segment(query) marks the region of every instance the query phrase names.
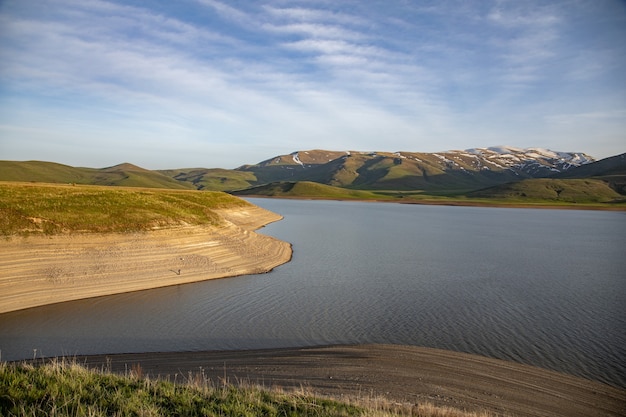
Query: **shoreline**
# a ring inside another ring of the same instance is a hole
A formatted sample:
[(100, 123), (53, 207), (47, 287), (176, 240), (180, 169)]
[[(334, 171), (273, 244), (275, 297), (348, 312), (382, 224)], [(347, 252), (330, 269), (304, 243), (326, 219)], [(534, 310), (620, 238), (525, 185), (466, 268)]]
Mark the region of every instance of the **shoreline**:
[(626, 390), (601, 383), (531, 366), (474, 355), (430, 348), (399, 345), (374, 345), (348, 345), (232, 351), (145, 353), (77, 356), (71, 359), (88, 367), (123, 373), (139, 369), (144, 376), (183, 382), (201, 377), (218, 386), (225, 383), (249, 385), (299, 391), (342, 399), (369, 399), (384, 398), (388, 401), (409, 404), (425, 402), (472, 411), (490, 411), (499, 415), (556, 417), (561, 416), (626, 416)]
[(562, 205), (538, 203), (497, 203), (470, 201), (454, 200), (450, 201), (430, 200), (417, 200), (371, 199), (359, 199), (327, 197), (281, 196), (255, 195), (235, 195), (241, 198), (246, 198), (300, 200), (340, 201), (355, 202), (389, 203), (398, 204), (419, 205), (440, 206), (463, 207), (505, 208), (532, 209), (570, 210), (612, 211), (610, 212), (626, 211), (626, 206), (614, 207), (603, 205), (578, 205), (572, 204)]
[(44, 236), (12, 237), (0, 243), (0, 314), (43, 305), (214, 279), (269, 272), (274, 268), (291, 260), (292, 252), (290, 244), (254, 231), (283, 217), (262, 208), (253, 206), (214, 210), (224, 219), (221, 226), (188, 226), (125, 234), (75, 234)]

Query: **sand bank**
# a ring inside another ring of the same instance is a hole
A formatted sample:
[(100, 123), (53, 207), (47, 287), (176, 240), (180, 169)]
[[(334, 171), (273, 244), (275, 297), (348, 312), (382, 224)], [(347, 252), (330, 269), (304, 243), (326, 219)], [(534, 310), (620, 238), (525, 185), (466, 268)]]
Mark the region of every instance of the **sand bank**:
[(72, 234), (50, 236), (13, 237), (0, 242), (0, 313), (60, 302), (212, 279), (267, 272), (291, 259), (291, 244), (253, 232), (264, 225), (282, 219), (279, 215), (258, 207), (242, 207), (218, 211), (224, 220), (221, 226), (192, 226), (171, 228), (147, 232), (123, 234)]
[(279, 387), (289, 389), (300, 389), (337, 398), (356, 398), (383, 397), (390, 401), (411, 404), (426, 402), (473, 411), (488, 410), (502, 415), (513, 416), (569, 417), (626, 416), (626, 391), (600, 383), (534, 367), (479, 356), (434, 349), (394, 345), (359, 345), (265, 350), (171, 353), (155, 353), (87, 356), (75, 358), (81, 363), (122, 373), (134, 368), (139, 364), (143, 374), (152, 377), (164, 377), (181, 382), (200, 374), (217, 384), (222, 382), (256, 384), (266, 387)]

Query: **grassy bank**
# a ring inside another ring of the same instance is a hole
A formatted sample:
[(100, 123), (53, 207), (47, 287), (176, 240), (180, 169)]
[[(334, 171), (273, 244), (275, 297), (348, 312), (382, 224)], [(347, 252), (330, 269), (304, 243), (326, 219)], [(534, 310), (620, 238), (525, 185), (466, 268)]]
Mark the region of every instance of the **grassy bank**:
[(310, 182), (279, 182), (232, 192), (233, 195), (265, 197), (308, 199), (376, 201), (396, 202), (414, 204), (495, 207), (556, 208), (599, 210), (626, 210), (626, 199), (613, 191), (604, 182), (597, 180), (538, 180), (525, 181), (500, 187), (495, 187), (478, 192), (450, 191), (435, 193), (427, 193), (423, 191), (357, 190), (331, 186)]
[(123, 376), (101, 371), (90, 370), (75, 363), (60, 361), (53, 361), (38, 365), (0, 363), (0, 415), (6, 416), (176, 416), (400, 416), (443, 417), (487, 417), (491, 414), (468, 413), (448, 408), (440, 408), (427, 404), (421, 406), (401, 405), (380, 400), (365, 399), (348, 403), (317, 397), (304, 392), (290, 393), (266, 390), (261, 388), (230, 385), (222, 382), (217, 385), (200, 374), (188, 376), (184, 382), (178, 384), (160, 380), (151, 380), (143, 377), (141, 368), (135, 366)]
[(99, 233), (143, 231), (162, 227), (188, 224), (193, 225), (218, 224), (220, 218), (212, 209), (241, 206), (249, 204), (240, 199), (221, 192), (206, 192), (97, 186), (14, 183), (0, 183), (0, 235), (53, 234), (68, 232), (94, 232)]

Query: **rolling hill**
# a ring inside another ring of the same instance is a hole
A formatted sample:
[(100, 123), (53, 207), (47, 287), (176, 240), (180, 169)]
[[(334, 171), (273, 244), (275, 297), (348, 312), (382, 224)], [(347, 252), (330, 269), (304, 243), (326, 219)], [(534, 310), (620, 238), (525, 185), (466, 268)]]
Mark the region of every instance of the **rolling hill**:
[(620, 194), (609, 186), (607, 182), (597, 179), (563, 179), (544, 178), (540, 179), (528, 179), (517, 182), (504, 184), (466, 194), (470, 198), (477, 198), (525, 202), (542, 201), (549, 201), (565, 203), (617, 203), (626, 201), (626, 196)]
[(155, 188), (184, 189), (195, 189), (194, 185), (189, 182), (179, 181), (155, 171), (144, 169), (128, 163), (100, 169), (73, 167), (52, 162), (34, 161), (0, 161), (0, 181), (40, 182), (53, 183), (70, 183), (90, 185), (98, 185), (121, 186)]

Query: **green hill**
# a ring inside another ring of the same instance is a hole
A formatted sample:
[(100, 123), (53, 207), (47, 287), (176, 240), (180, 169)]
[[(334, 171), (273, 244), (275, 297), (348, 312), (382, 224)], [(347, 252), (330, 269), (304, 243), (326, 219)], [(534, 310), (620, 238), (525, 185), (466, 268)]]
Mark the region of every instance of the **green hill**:
[(472, 192), (466, 195), (471, 198), (482, 198), (504, 200), (529, 201), (549, 201), (567, 203), (626, 203), (626, 153), (566, 170), (549, 178), (539, 179), (527, 179), (522, 181), (509, 183)]
[(26, 161), (22, 162), (14, 161), (0, 161), (0, 180), (5, 181), (28, 181), (39, 182), (62, 183), (69, 183), (86, 184), (91, 183), (93, 176), (98, 170), (90, 168), (77, 168), (61, 164), (51, 162), (35, 161)]
[(181, 169), (159, 170), (158, 172), (166, 176), (174, 179), (182, 183), (188, 183), (193, 184), (194, 188), (201, 190), (228, 191), (247, 188), (254, 184), (259, 183), (254, 173), (232, 170), (216, 168), (212, 169), (200, 168), (188, 168), (186, 169)]
[(304, 181), (302, 182), (277, 182), (232, 192), (230, 193), (235, 195), (262, 196), (285, 197), (310, 198), (341, 199), (353, 199), (372, 200), (377, 199), (386, 200), (392, 198), (387, 196), (368, 191), (352, 190), (311, 182)]
[(466, 194), (470, 198), (479, 198), (497, 200), (506, 200), (522, 202), (534, 202), (539, 201), (567, 203), (615, 203), (626, 202), (626, 196), (620, 194), (610, 187), (605, 181), (597, 179), (528, 179), (522, 181), (500, 185), (473, 192)]
[(144, 169), (128, 163), (125, 163), (114, 166), (97, 170), (90, 184), (100, 185), (136, 187), (157, 188), (180, 189), (195, 189), (194, 185), (187, 182), (177, 181), (161, 173)]
[(19, 162), (15, 161), (0, 161), (0, 181), (38, 182), (53, 183), (64, 183), (136, 187), (182, 189), (195, 189), (192, 183), (179, 181), (155, 171), (147, 170), (128, 163), (100, 169), (73, 167), (52, 162), (34, 161)]

